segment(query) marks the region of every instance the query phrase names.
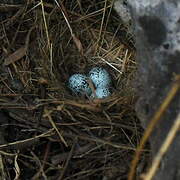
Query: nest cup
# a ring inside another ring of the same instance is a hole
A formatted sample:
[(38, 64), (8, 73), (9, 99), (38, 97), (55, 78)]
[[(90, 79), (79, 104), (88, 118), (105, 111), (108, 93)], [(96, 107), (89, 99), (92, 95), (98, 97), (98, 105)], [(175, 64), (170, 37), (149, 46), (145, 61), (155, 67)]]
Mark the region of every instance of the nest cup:
[[(108, 28), (104, 30), (104, 36), (100, 39), (98, 44), (98, 39), (100, 31), (100, 24), (94, 25), (93, 29), (92, 27), (87, 28), (87, 24), (91, 25), (93, 23), (87, 20), (86, 25), (81, 21), (75, 23), (71, 23), (71, 28), (73, 29), (75, 37), (73, 37), (68, 28), (64, 29), (67, 25), (66, 21), (63, 19), (61, 14), (52, 14), (52, 17), (56, 15), (56, 19), (61, 19), (61, 23), (53, 26), (54, 27), (49, 29), (49, 37), (53, 43), (52, 52), (52, 62), (49, 61), (49, 59), (45, 60), (43, 64), (46, 68), (43, 74), (56, 91), (56, 98), (60, 97), (66, 99), (74, 99), (83, 100), (82, 96), (81, 98), (72, 93), (72, 92), (68, 87), (68, 80), (70, 76), (76, 73), (88, 74), (89, 71), (94, 67), (101, 67), (107, 70), (111, 77), (112, 81), (111, 92), (112, 92), (111, 97), (112, 98), (116, 96), (129, 87), (128, 81), (132, 78), (134, 70), (133, 64), (134, 58), (134, 51), (132, 48), (125, 44), (119, 39), (118, 34), (114, 35), (115, 32)], [(49, 21), (49, 27), (51, 27), (51, 21)], [(49, 52), (48, 46), (46, 52)], [(114, 21), (113, 17), (110, 21)], [(125, 65), (122, 61), (126, 61)], [(114, 26), (110, 24), (109, 26)], [(114, 22), (111, 24), (115, 24)], [(120, 22), (116, 22), (117, 24)], [(43, 57), (47, 57), (47, 55)]]
[[(67, 29), (67, 32), (57, 38), (53, 31), (51, 35), (53, 39), (55, 45), (53, 61), (53, 66), (52, 73), (48, 72), (49, 76), (48, 77), (53, 86), (56, 90), (54, 98), (62, 99), (65, 101), (73, 100), (71, 101), (89, 104), (87, 105), (91, 106), (91, 100), (86, 96), (80, 96), (72, 92), (68, 86), (68, 81), (70, 77), (74, 74), (78, 73), (87, 75), (90, 70), (95, 67), (100, 67), (105, 69), (109, 74), (111, 78), (111, 83), (110, 90), (111, 94), (108, 98), (104, 98), (97, 100), (104, 106), (108, 105), (109, 101), (112, 103), (113, 100), (122, 97), (128, 96), (134, 93), (130, 82), (134, 77), (135, 68), (135, 64), (133, 64), (135, 51), (126, 45), (122, 43), (118, 37), (116, 39), (113, 34), (113, 33), (109, 35), (109, 31), (104, 35), (104, 39), (113, 39), (114, 45), (110, 40), (108, 45), (103, 45), (95, 47), (96, 38), (94, 39), (89, 35), (88, 31), (82, 31), (81, 24), (73, 24), (72, 28), (76, 29), (76, 35), (78, 39), (82, 45), (82, 52), (78, 50), (76, 43), (72, 38), (70, 33)], [(60, 27), (58, 34), (62, 33)], [(75, 107), (80, 111), (81, 111), (81, 108)], [(73, 105), (71, 110), (74, 111)], [(124, 60), (126, 63), (122, 64)], [(104, 48), (106, 50), (104, 53)], [(66, 24), (64, 21), (64, 25)], [(51, 68), (47, 68), (48, 70)]]
[[(94, 23), (91, 18), (87, 16), (83, 21), (76, 16), (71, 16), (69, 23), (73, 33), (72, 35), (69, 29), (67, 23), (61, 13), (54, 11), (51, 15), (51, 17), (48, 22), (48, 28), (49, 38), (53, 44), (52, 49), (48, 48), (48, 44), (45, 44), (46, 50), (42, 50), (41, 54), (44, 58), (42, 62), (43, 70), (40, 74), (47, 79), (51, 98), (60, 100), (64, 103), (63, 107), (68, 108), (69, 114), (64, 112), (65, 118), (71, 121), (75, 118), (82, 122), (84, 121), (83, 117), (87, 120), (92, 119), (92, 113), (95, 120), (96, 119), (101, 119), (104, 107), (111, 115), (112, 112), (118, 114), (123, 108), (128, 109), (131, 107), (134, 102), (134, 91), (131, 82), (134, 77), (136, 70), (136, 64), (134, 60), (135, 55), (135, 51), (129, 44), (128, 30), (123, 25), (119, 26), (120, 21), (117, 21), (118, 16), (113, 11), (109, 11), (108, 22), (106, 27), (101, 28), (101, 23)], [(111, 95), (107, 98), (95, 100), (95, 102), (85, 96), (79, 96), (73, 93), (68, 87), (68, 83), (69, 77), (77, 73), (86, 74), (94, 67), (101, 67), (107, 70), (111, 77), (112, 81), (111, 90)], [(120, 32), (126, 33), (123, 42), (119, 35)], [(46, 36), (41, 36), (43, 42), (47, 41)], [(81, 117), (77, 116), (78, 112), (82, 115)], [(51, 58), (49, 60), (50, 53), (52, 51)], [(57, 22), (61, 19), (61, 23)], [(98, 16), (93, 18), (98, 19)], [(117, 28), (122, 27), (122, 30)], [(41, 45), (42, 49), (45, 47)], [(103, 108), (99, 108), (101, 105)], [(71, 113), (72, 117), (69, 117)]]
[[(2, 76), (0, 84), (1, 98), (1, 106), (5, 113), (0, 112), (1, 117), (8, 114), (7, 120), (1, 122), (1, 141), (3, 141), (3, 133), (7, 143), (2, 143), (3, 154), (2, 159), (3, 175), (7, 174), (7, 178), (11, 174), (10, 180), (16, 178), (25, 179), (88, 179), (126, 179), (130, 164), (141, 135), (141, 129), (134, 110), (135, 96), (131, 83), (136, 71), (136, 64), (134, 60), (135, 51), (129, 44), (129, 40), (132, 35), (128, 36), (128, 29), (119, 20), (119, 18), (112, 8), (112, 1), (87, 0), (79, 1), (75, 0), (67, 1), (59, 1), (61, 8), (58, 7), (55, 1), (48, 0), (40, 3), (33, 1), (24, 1), (26, 5), (6, 6), (5, 13), (13, 9), (14, 17), (6, 19), (1, 28), (1, 47), (1, 63), (5, 60), (10, 60), (10, 64), (5, 68), (1, 65), (0, 70)], [(68, 86), (68, 81), (70, 76), (76, 73), (87, 74), (94, 67), (101, 67), (107, 70), (111, 77), (112, 81), (111, 90), (112, 94), (106, 98), (93, 100), (85, 96), (79, 96), (72, 93)], [(18, 157), (8, 155), (6, 151), (11, 154), (16, 154), (18, 151)], [(18, 165), (18, 174), (14, 170), (17, 163)], [(67, 17), (63, 17), (63, 12)], [(22, 82), (22, 86), (18, 85)], [(38, 172), (42, 169), (42, 173)], [(18, 82), (13, 80), (18, 79)]]
[[(116, 32), (121, 30), (115, 28), (119, 27), (119, 23), (117, 20), (117, 15), (114, 19), (114, 14), (110, 15), (108, 20), (110, 21), (104, 29), (101, 29), (101, 21), (95, 24), (90, 17), (86, 16), (84, 21), (75, 15), (70, 17), (70, 24), (75, 36), (74, 38), (69, 30), (66, 22), (61, 14), (53, 12), (52, 17), (58, 22), (50, 26), (53, 21), (49, 20), (49, 37), (53, 43), (52, 50), (52, 62), (48, 58), (43, 61), (44, 70), (42, 74), (48, 81), (49, 98), (57, 102), (48, 107), (51, 113), (57, 123), (71, 124), (68, 126), (59, 126), (60, 129), (67, 133), (73, 134), (73, 138), (65, 138), (68, 145), (72, 146), (74, 136), (78, 134), (78, 146), (88, 145), (89, 141), (79, 137), (92, 137), (90, 144), (99, 144), (99, 142), (104, 142), (105, 145), (92, 151), (103, 156), (103, 154), (106, 150), (106, 145), (110, 149), (106, 151), (114, 152), (113, 146), (109, 146), (103, 141), (96, 142), (96, 137), (102, 140), (111, 134), (116, 135), (108, 140), (114, 143), (121, 143), (127, 145), (129, 151), (129, 142), (126, 136), (134, 138), (130, 139), (134, 142), (136, 142), (135, 136), (133, 136), (134, 130), (132, 126), (135, 120), (137, 121), (134, 111), (132, 107), (134, 104), (134, 92), (130, 82), (133, 79), (136, 65), (134, 59), (135, 51), (128, 44), (123, 43)], [(112, 94), (107, 98), (93, 100), (84, 96), (79, 96), (73, 93), (68, 87), (68, 81), (71, 76), (77, 73), (86, 74), (94, 67), (101, 67), (107, 70), (111, 77), (112, 81), (111, 90)], [(91, 160), (86, 158), (81, 161), (84, 167), (90, 166)], [(104, 167), (104, 162), (98, 160), (94, 158), (93, 160), (100, 166)], [(110, 161), (116, 166), (120, 167), (124, 165), (124, 163), (117, 165), (112, 159), (116, 159), (115, 154)], [(49, 50), (47, 45), (47, 50), (41, 52), (46, 52), (47, 54), (42, 56), (46, 58)], [(58, 23), (60, 18), (62, 23)], [(97, 20), (98, 16), (93, 18)], [(115, 20), (117, 25), (114, 25)], [(129, 167), (128, 165), (127, 170), (128, 172)], [(92, 4), (89, 0), (88, 3)], [(130, 157), (128, 154), (127, 159)], [(120, 129), (123, 127), (123, 131)]]

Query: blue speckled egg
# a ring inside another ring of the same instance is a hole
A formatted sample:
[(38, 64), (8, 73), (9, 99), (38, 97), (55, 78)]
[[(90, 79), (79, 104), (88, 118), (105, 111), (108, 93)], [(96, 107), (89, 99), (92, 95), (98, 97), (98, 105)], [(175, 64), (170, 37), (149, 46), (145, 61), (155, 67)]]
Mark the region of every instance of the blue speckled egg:
[(104, 87), (101, 87), (97, 88), (95, 92), (95, 97), (93, 93), (91, 96), (91, 98), (99, 98), (100, 99), (105, 98), (111, 95), (111, 93), (109, 89), (110, 88)]
[(93, 67), (89, 73), (89, 77), (92, 81), (94, 84), (96, 88), (101, 87), (106, 87), (110, 86), (111, 82), (111, 78), (109, 74), (104, 68), (98, 67), (94, 67), (94, 69)]
[(83, 95), (81, 94), (86, 94), (90, 96), (92, 92), (87, 81), (88, 78), (85, 75), (81, 74), (77, 73), (79, 74), (75, 74), (70, 77), (68, 82), (69, 86), (70, 90), (71, 89), (73, 93)]

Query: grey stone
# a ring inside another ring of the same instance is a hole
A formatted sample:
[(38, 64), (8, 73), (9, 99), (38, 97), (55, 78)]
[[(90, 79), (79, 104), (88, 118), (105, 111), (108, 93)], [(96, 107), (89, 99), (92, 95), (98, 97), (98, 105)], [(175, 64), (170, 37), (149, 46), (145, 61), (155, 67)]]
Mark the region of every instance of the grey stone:
[(114, 8), (119, 15), (124, 24), (129, 25), (131, 21), (131, 16), (130, 11), (128, 7), (127, 0), (116, 0), (114, 3)]
[[(168, 93), (172, 85), (175, 75), (180, 74), (180, 1), (176, 0), (129, 0), (128, 2), (133, 21), (134, 28), (134, 32), (136, 39), (136, 43), (138, 67), (136, 85), (137, 93), (139, 97), (136, 107), (136, 111), (143, 126), (146, 128), (152, 117)], [(154, 157), (162, 144), (180, 110), (180, 91), (178, 93), (158, 124), (153, 133), (150, 139), (150, 142), (152, 150), (152, 156)], [(180, 148), (180, 134), (178, 134), (172, 143), (170, 148), (163, 159), (154, 179), (157, 180), (176, 180), (180, 179), (180, 160), (179, 156)]]

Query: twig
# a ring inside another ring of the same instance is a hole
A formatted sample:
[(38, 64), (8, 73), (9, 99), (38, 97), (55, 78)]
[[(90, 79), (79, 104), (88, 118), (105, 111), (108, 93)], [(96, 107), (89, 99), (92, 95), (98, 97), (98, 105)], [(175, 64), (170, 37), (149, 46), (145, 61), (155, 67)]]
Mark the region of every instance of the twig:
[(68, 146), (68, 145), (61, 134), (56, 126), (56, 125), (53, 120), (51, 116), (51, 111), (48, 111), (46, 108), (45, 111), (44, 117), (47, 117), (53, 128), (54, 128), (61, 140), (64, 144), (67, 148)]
[(66, 171), (69, 164), (69, 162), (72, 157), (73, 153), (75, 149), (76, 141), (78, 139), (75, 139), (70, 152), (69, 152), (65, 165), (59, 178), (57, 179), (59, 180), (63, 180), (63, 179), (65, 172)]
[(49, 36), (47, 24), (45, 14), (44, 7), (43, 0), (41, 0), (41, 4), (43, 19), (45, 28), (47, 39), (48, 46), (49, 50), (50, 53), (51, 51), (51, 49)]
[(0, 150), (1, 148), (10, 147), (8, 146), (14, 147), (16, 145), (27, 143), (27, 142), (32, 141), (38, 139), (42, 137), (46, 137), (51, 136), (53, 131), (55, 130), (53, 129), (52, 129), (48, 130), (48, 131), (44, 133), (39, 135), (32, 138), (29, 138), (24, 140), (16, 141), (14, 142), (1, 145), (0, 146)]
[(72, 29), (68, 19), (68, 15), (66, 11), (65, 12), (65, 8), (62, 2), (60, 0), (60, 3), (57, 2), (57, 0), (54, 0), (57, 5), (60, 9), (64, 18), (69, 29), (70, 33), (77, 48), (81, 55), (83, 55), (83, 49), (81, 41), (77, 38)]
[(100, 28), (99, 33), (98, 39), (96, 44), (95, 51), (96, 52), (97, 52), (98, 46), (98, 44), (101, 38), (103, 28), (105, 17), (107, 5), (107, 0), (104, 1), (104, 6), (103, 15)]
[(100, 59), (106, 63), (108, 65), (121, 74), (122, 74), (122, 71), (121, 71), (114, 66), (113, 67), (112, 63), (110, 63), (101, 57)]
[(3, 157), (0, 153), (0, 179), (6, 179), (5, 167), (4, 166)]
[(25, 45), (20, 48), (8, 56), (5, 60), (3, 64), (3, 65), (7, 66), (13, 63), (14, 63), (23, 57), (27, 52), (29, 45), (30, 36), (32, 31), (35, 27), (36, 26), (32, 26), (28, 32), (27, 37), (26, 35)]
[(179, 130), (180, 124), (180, 113), (179, 113), (175, 121), (166, 138), (159, 151), (153, 161), (151, 167), (147, 173), (146, 175), (143, 175), (143, 179), (146, 180), (151, 180), (155, 174), (163, 157), (169, 148), (175, 137), (178, 130)]
[(153, 117), (148, 126), (143, 136), (137, 149), (133, 160), (131, 164), (131, 168), (128, 176), (128, 180), (133, 180), (137, 164), (139, 160), (142, 150), (144, 147), (146, 143), (154, 128), (166, 110), (177, 93), (179, 89), (180, 85), (179, 83), (180, 79), (180, 77), (178, 77), (177, 82), (176, 80), (169, 92), (165, 99), (161, 105), (158, 110)]

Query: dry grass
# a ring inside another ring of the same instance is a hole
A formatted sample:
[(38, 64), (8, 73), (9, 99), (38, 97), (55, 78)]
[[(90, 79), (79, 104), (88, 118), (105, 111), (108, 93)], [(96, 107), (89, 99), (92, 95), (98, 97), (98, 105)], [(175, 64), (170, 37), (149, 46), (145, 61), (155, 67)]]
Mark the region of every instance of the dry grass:
[[(112, 1), (93, 1), (87, 0), (81, 1), (77, 0), (67, 1), (62, 1), (62, 5), (55, 1), (42, 1), (31, 1), (22, 7), (18, 5), (7, 7), (12, 9), (12, 16), (2, 22), (1, 31), (1, 56), (0, 107), (9, 117), (9, 121), (3, 124), (5, 141), (5, 145), (1, 145), (0, 168), (2, 177), (6, 179), (18, 178), (23, 179), (61, 179), (65, 180), (72, 179), (126, 179), (132, 157), (140, 139), (142, 130), (139, 124), (134, 111), (134, 104), (136, 99), (131, 82), (135, 75), (136, 67), (136, 62), (134, 61), (135, 51), (132, 45), (133, 42), (127, 28), (119, 21), (119, 18), (112, 9)], [(86, 73), (92, 66), (102, 66), (109, 70), (113, 80), (113, 84), (114, 88), (112, 96), (106, 99), (92, 101), (86, 98), (75, 97), (69, 90), (66, 83), (70, 75), (77, 72)]]
[[(129, 174), (128, 179), (129, 180), (133, 180), (136, 173), (136, 167), (140, 158), (141, 153), (149, 138), (155, 128), (155, 127), (161, 119), (164, 114), (168, 108), (168, 107), (178, 93), (180, 88), (180, 77), (178, 74), (175, 78), (174, 82), (166, 97), (164, 99), (162, 103), (158, 109), (155, 113), (147, 127), (140, 142), (138, 146), (134, 157), (132, 163)], [(147, 175), (142, 175), (143, 179), (145, 180), (149, 180), (153, 178), (157, 170), (161, 160), (163, 156), (166, 152), (170, 146), (179, 128), (180, 121), (179, 117), (179, 113), (177, 117), (177, 118), (173, 124), (172, 128), (169, 131), (167, 137), (164, 141), (152, 163), (152, 165)]]

